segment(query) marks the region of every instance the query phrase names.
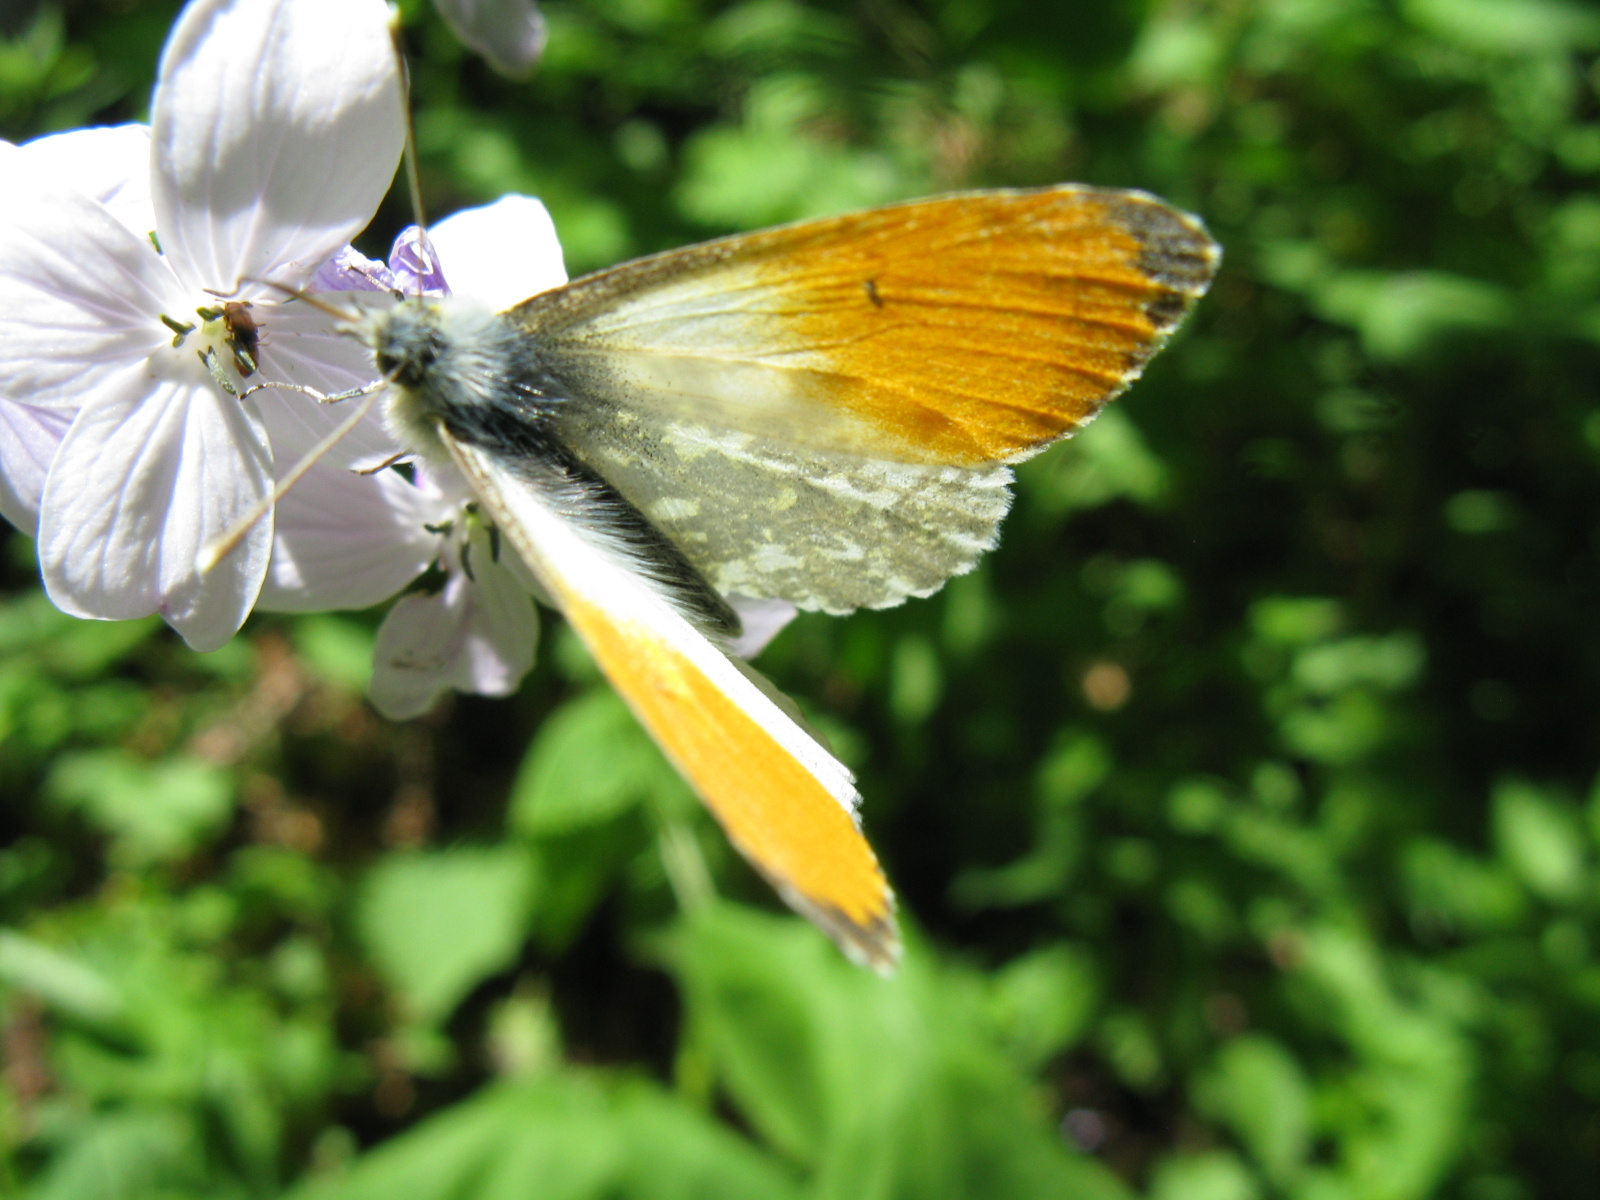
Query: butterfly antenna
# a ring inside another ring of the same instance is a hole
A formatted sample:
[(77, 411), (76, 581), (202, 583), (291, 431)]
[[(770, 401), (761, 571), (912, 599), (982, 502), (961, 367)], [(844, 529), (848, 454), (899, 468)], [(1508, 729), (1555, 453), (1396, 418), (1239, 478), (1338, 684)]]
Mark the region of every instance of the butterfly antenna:
[(364, 397), (351, 413), (283, 476), (268, 495), (253, 505), (225, 535), (202, 548), (196, 559), (196, 570), (202, 576), (206, 575), (237, 547), (260, 520), (264, 518), (300, 479), (365, 417), (388, 382), (385, 378), (364, 389)]
[[(272, 288), (293, 299), (301, 301), (316, 310), (346, 324), (358, 324), (364, 315), (359, 309), (340, 307), (329, 303), (310, 293), (273, 280), (254, 277), (244, 277), (240, 283), (249, 283)], [(226, 299), (237, 293), (238, 289), (225, 294), (209, 288), (205, 291), (221, 299)]]
[(398, 67), (402, 88), (405, 136), (403, 157), (406, 177), (415, 224), (425, 230), (427, 224), (423, 205), (416, 144), (415, 125), (410, 102), (411, 82), (408, 63), (403, 44), (403, 15), (397, 6), (390, 7), (389, 31)]

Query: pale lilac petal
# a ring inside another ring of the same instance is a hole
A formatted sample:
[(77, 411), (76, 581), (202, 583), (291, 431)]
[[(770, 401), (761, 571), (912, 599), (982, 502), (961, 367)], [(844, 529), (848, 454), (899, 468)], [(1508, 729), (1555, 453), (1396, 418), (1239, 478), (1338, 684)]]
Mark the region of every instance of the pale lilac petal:
[[(275, 381), (313, 388), (325, 396), (360, 387), (378, 378), (370, 351), (356, 339), (335, 332), (333, 319), (301, 303), (262, 307), (262, 331), (257, 358), (262, 370), (247, 382)], [(286, 470), (346, 418), (353, 400), (324, 405), (307, 394), (273, 388), (252, 393), (271, 432), (276, 451)], [(339, 468), (386, 461), (402, 449), (383, 425), (380, 398), (367, 417), (329, 453), (325, 462)], [(388, 297), (362, 297), (366, 304), (389, 303)], [(337, 304), (339, 296), (328, 297)]]
[(416, 488), (427, 498), (427, 502), (439, 506), (439, 512), (453, 512), (463, 505), (476, 501), (476, 495), (464, 476), (454, 466), (447, 464), (431, 464), (419, 461), (412, 469)]
[(561, 248), (552, 220), (541, 202), (531, 197), (509, 194), (493, 204), (459, 212), (442, 221), (429, 232), (453, 292), (499, 312), (533, 295), (567, 282)]
[(36, 532), (39, 504), (50, 465), (74, 415), (71, 411), (33, 407), (0, 399), (0, 513), (18, 529), (32, 537)]
[(74, 193), (36, 193), (16, 189), (0, 195), (0, 395), (28, 404), (76, 407), (132, 363), (144, 359), (174, 335), (156, 319), (162, 311), (185, 320), (185, 304), (174, 277), (147, 240), (135, 236), (94, 199)]
[[(258, 347), (263, 379), (272, 379), (307, 386), (328, 393), (359, 387), (380, 377), (369, 348), (356, 338), (339, 330), (340, 321), (302, 302), (291, 302), (279, 305), (264, 305), (252, 312), (259, 314), (260, 338)], [(359, 298), (359, 308), (352, 302), (358, 298), (335, 293), (320, 298), (341, 312), (348, 308), (350, 317), (359, 317), (364, 311), (391, 306), (393, 299), (386, 295), (363, 294)]]
[(456, 572), (437, 595), (417, 593), (401, 597), (387, 615), (377, 633), (369, 695), (375, 709), (391, 720), (407, 720), (427, 713), (441, 694), (451, 688), (453, 671), (465, 644), (469, 619), (468, 580)]
[(505, 695), (514, 691), (533, 664), (537, 638), (536, 614), (530, 597), (504, 565), (489, 559), (487, 536), (473, 537), (475, 583), (472, 611), (462, 666), (453, 683), (457, 690), (492, 696)]
[(18, 148), (20, 157), (7, 169), (40, 190), (74, 191), (99, 201), (126, 227), (139, 238), (146, 238), (156, 227), (150, 188), (150, 136), (148, 127), (135, 124), (80, 129), (33, 139)]
[(217, 649), (237, 630), (255, 599), (271, 552), (271, 515), (253, 526), (240, 546), (202, 579), (194, 569), (199, 551), (227, 533), (271, 485), (271, 461), (265, 431), (250, 405), (222, 394), (208, 383), (174, 379), (152, 381), (144, 365), (130, 371), (80, 412), (65, 437), (48, 474), (41, 507), (38, 552), (47, 593), (61, 610), (82, 617), (124, 619), (159, 613), (197, 650)]
[[(322, 404), (305, 395), (279, 389), (265, 389), (252, 393), (251, 398), (257, 405), (285, 470), (299, 463), (350, 414), (350, 405), (360, 403), (361, 399)], [(396, 443), (383, 422), (381, 397), (363, 419), (321, 458), (322, 463), (336, 470), (371, 469), (388, 463), (401, 453), (401, 447)]]
[(742, 623), (742, 633), (729, 647), (730, 652), (740, 658), (749, 659), (755, 657), (797, 614), (796, 606), (786, 601), (771, 599), (756, 599), (735, 595), (728, 597), (729, 603), (739, 615)]
[(515, 78), (526, 76), (542, 54), (546, 39), (546, 23), (533, 0), (435, 0), (435, 8), (463, 43), (481, 55), (499, 72)]
[(442, 538), (424, 527), (447, 518), (447, 511), (434, 496), (415, 487), (396, 472), (387, 470), (365, 476), (321, 466), (312, 469), (277, 503), (273, 555), (257, 607), (269, 611), (309, 611), (366, 608), (392, 597), (423, 572), (439, 553)]
[(538, 628), (532, 602), (503, 568), (487, 559), (485, 538), (473, 539), (479, 556), (474, 564), (475, 584), (456, 569), (442, 591), (434, 596), (417, 594), (401, 597), (378, 631), (370, 696), (379, 713), (397, 721), (424, 714), (444, 691), (451, 689), (495, 696), (512, 693), (532, 664)]
[[(392, 181), (403, 139), (404, 103), (383, 0), (197, 0), (183, 11), (164, 51), (153, 106), (153, 189), (161, 244), (181, 278), (191, 285), (230, 293), (248, 276), (298, 286), (367, 224)], [(245, 287), (240, 292), (249, 299), (270, 294), (268, 289)]]
[(439, 256), (431, 241), (429, 233), (419, 226), (413, 225), (403, 230), (392, 247), (388, 262), (395, 288), (402, 296), (439, 298), (451, 296), (452, 292), (442, 273)]
[(311, 293), (350, 291), (375, 291), (392, 292), (395, 286), (393, 276), (387, 265), (368, 258), (352, 247), (345, 246), (318, 268), (306, 287)]

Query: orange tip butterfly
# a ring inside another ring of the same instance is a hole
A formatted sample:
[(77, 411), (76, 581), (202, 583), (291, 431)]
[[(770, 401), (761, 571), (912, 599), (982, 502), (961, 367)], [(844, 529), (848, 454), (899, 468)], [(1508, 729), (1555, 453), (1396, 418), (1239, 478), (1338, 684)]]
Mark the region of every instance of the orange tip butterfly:
[(793, 907), (827, 931), (853, 959), (888, 972), (900, 953), (892, 893), (859, 827), (852, 774), (799, 723), (763, 679), (724, 652), (740, 621), (722, 597), (735, 593), (835, 613), (928, 595), (991, 549), (1010, 500), (1010, 466), (1077, 430), (1134, 380), (1211, 282), (1221, 254), (1199, 221), (1144, 193), (1069, 185), (950, 195), (712, 241), (594, 273), (495, 314), (454, 300), (408, 299), (359, 323), (387, 383), (386, 420), (415, 454), (462, 471), (489, 515), (657, 743), (714, 814), (735, 846)]

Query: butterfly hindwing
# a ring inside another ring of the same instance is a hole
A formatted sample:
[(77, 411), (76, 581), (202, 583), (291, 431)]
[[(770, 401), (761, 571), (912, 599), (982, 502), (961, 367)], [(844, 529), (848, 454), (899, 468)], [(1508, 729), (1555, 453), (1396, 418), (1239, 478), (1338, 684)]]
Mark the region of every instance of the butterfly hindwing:
[(675, 413), (660, 414), (590, 402), (573, 408), (562, 423), (566, 442), (583, 448), (586, 461), (673, 542), (720, 593), (786, 600), (804, 609), (841, 613), (864, 607), (883, 607), (936, 591), (949, 577), (966, 572), (994, 544), (1009, 503), (1010, 468), (898, 462), (712, 427)]

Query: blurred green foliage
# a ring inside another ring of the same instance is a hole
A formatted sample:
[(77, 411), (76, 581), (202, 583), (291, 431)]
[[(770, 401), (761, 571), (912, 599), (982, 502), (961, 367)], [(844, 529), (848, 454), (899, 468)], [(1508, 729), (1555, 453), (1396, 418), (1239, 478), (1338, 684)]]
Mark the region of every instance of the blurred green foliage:
[[(862, 776), (867, 827), (901, 893), (911, 950), (891, 982), (852, 969), (743, 867), (559, 625), (536, 673), (511, 702), (460, 699), (410, 727), (382, 723), (360, 698), (373, 614), (259, 620), (223, 652), (192, 656), (156, 624), (79, 624), (38, 595), (27, 541), (13, 536), (0, 605), (0, 1195), (94, 1198), (896, 1197), (1406, 1200), (1592, 1196), (1600, 1170), (1600, 636), (1600, 15), (1556, 0), (551, 0), (547, 60), (526, 84), (498, 79), (407, 0), (425, 187), (436, 214), (522, 189), (550, 204), (575, 271), (725, 231), (956, 187), (1082, 181), (1152, 189), (1203, 215), (1228, 251), (1224, 274), (1180, 341), (1084, 436), (1025, 466), (1002, 549), (934, 599), (846, 620), (803, 617), (761, 660)], [(140, 115), (173, 3), (83, 0), (0, 9), (0, 132), (9, 137)], [(395, 199), (371, 234), (373, 252), (409, 217)]]

